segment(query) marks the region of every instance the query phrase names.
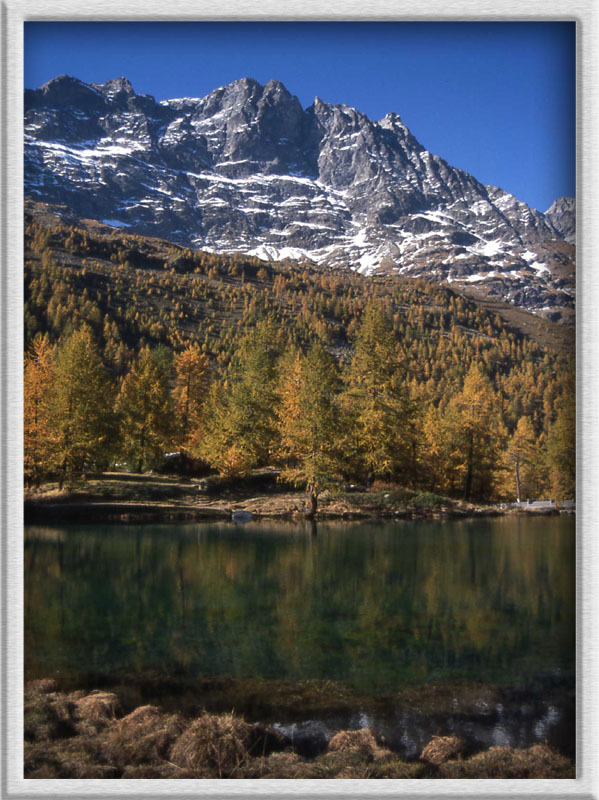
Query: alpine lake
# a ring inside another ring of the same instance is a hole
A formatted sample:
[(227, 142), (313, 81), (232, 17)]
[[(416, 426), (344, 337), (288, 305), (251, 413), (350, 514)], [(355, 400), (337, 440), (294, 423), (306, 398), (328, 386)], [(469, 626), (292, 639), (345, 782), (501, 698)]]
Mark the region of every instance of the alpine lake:
[(415, 758), (433, 735), (459, 734), (473, 752), (496, 744), (522, 747), (545, 741), (569, 757), (575, 757), (575, 519), (568, 515), (436, 521), (285, 523), (279, 522), (155, 524), (77, 524), (25, 527), (25, 678), (54, 677), (64, 688), (128, 687), (132, 707), (143, 701), (186, 710), (234, 710), (250, 721), (267, 721), (293, 737), (299, 753), (319, 753), (336, 730), (368, 727), (405, 758)]

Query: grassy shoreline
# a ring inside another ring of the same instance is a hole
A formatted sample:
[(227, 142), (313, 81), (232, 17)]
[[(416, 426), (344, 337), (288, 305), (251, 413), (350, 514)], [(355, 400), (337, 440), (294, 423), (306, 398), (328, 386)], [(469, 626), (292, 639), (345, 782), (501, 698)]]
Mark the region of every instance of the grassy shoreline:
[[(304, 521), (308, 515), (305, 494), (277, 484), (273, 474), (266, 472), (253, 481), (241, 481), (236, 484), (184, 477), (173, 477), (154, 474), (103, 473), (70, 481), (60, 490), (57, 484), (49, 483), (25, 491), (25, 522), (58, 521), (156, 522), (161, 521), (222, 521), (231, 519), (235, 512), (245, 512), (255, 518)], [(474, 504), (422, 492), (378, 485), (371, 489), (360, 489), (321, 496), (316, 520), (403, 519), (434, 519), (497, 516), (508, 514), (545, 514), (558, 512), (541, 510), (514, 510), (498, 505)]]
[[(337, 731), (319, 751), (309, 755), (299, 753), (292, 738), (265, 722), (247, 722), (243, 715), (232, 711), (208, 711), (203, 706), (190, 714), (188, 709), (136, 703), (124, 686), (113, 689), (60, 691), (52, 678), (28, 682), (25, 688), (25, 757), (24, 770), (26, 778), (142, 778), (332, 779), (343, 778), (369, 779), (520, 778), (575, 778), (574, 762), (546, 744), (534, 744), (525, 748), (500, 746), (469, 753), (465, 742), (456, 735), (433, 736), (417, 759), (405, 760), (367, 729)], [(297, 690), (305, 696), (326, 688), (300, 685)], [(336, 698), (345, 703), (349, 698)]]

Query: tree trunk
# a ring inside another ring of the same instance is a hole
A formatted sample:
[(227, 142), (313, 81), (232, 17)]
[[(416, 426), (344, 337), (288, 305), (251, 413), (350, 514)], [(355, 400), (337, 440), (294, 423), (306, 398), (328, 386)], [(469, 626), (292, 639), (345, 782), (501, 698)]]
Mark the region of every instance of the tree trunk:
[(145, 427), (142, 427), (140, 438), (140, 450), (137, 463), (137, 472), (141, 474), (144, 461), (145, 436)]
[(515, 472), (517, 491), (517, 502), (520, 503), (521, 501), (521, 487), (520, 480), (519, 461), (519, 457), (516, 457), (515, 462)]
[(309, 505), (308, 518), (313, 519), (317, 512), (317, 503), (318, 497), (316, 493), (311, 489), (308, 494)]
[(471, 493), (473, 473), (473, 435), (474, 434), (470, 433), (469, 438), (469, 447), (467, 465), (467, 470), (465, 486), (465, 500), (469, 501)]

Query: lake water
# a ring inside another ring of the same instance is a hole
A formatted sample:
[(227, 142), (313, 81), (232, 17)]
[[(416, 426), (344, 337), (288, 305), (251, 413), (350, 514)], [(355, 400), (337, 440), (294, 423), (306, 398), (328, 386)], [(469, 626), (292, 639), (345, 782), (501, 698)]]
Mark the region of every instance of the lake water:
[(278, 722), (297, 736), (328, 737), (334, 728), (368, 725), (409, 756), (435, 732), (459, 731), (475, 744), (522, 744), (547, 740), (572, 754), (574, 738), (575, 533), (573, 516), (453, 521), (414, 521), (319, 524), (252, 523), (28, 526), (25, 533), (25, 669), (27, 678), (56, 676), (84, 686), (91, 676), (152, 672), (156, 675), (201, 676), (298, 680), (322, 679), (340, 682), (365, 695), (391, 697), (408, 687), (474, 682), (495, 687), (502, 702), (481, 698), (479, 710), (427, 711), (392, 705), (373, 717), (358, 708), (350, 715)]

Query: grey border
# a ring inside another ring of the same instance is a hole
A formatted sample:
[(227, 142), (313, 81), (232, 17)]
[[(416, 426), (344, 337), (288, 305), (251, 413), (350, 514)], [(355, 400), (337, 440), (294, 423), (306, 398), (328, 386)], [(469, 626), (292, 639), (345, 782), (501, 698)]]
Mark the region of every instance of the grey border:
[[(1, 104), (2, 228), (0, 291), (2, 350), (0, 486), (2, 535), (0, 554), (2, 583), (0, 798), (57, 797), (182, 797), (300, 796), (369, 797), (380, 795), (516, 798), (553, 797), (599, 798), (599, 707), (599, 653), (593, 634), (599, 614), (599, 593), (593, 586), (599, 575), (599, 546), (593, 528), (590, 505), (596, 492), (599, 416), (594, 402), (599, 393), (599, 382), (594, 361), (594, 344), (599, 341), (599, 291), (592, 273), (599, 255), (598, 236), (592, 225), (599, 220), (598, 195), (597, 116), (594, 93), (598, 88), (598, 14), (593, 0), (456, 0), (449, 6), (440, 0), (426, 0), (426, 8), (414, 13), (411, 0), (371, 0), (367, 9), (357, 0), (330, 0), (324, 7), (319, 0), (264, 0), (258, 10), (254, 0), (170, 0), (167, 14), (159, 0), (92, 0), (83, 8), (79, 0), (58, 0), (50, 5), (44, 0), (6, 0), (1, 4), (2, 96)], [(576, 20), (578, 48), (578, 228), (582, 233), (579, 249), (577, 324), (578, 469), (577, 650), (579, 669), (577, 689), (578, 730), (578, 779), (563, 781), (502, 780), (400, 781), (270, 781), (131, 781), (62, 780), (30, 781), (22, 780), (22, 566), (22, 314), (22, 22), (32, 20), (414, 20)]]

